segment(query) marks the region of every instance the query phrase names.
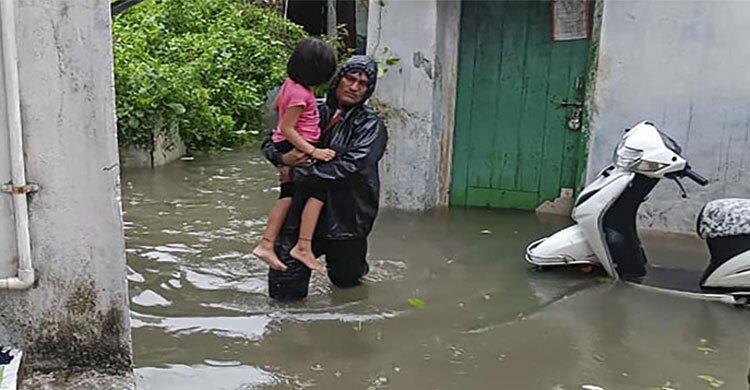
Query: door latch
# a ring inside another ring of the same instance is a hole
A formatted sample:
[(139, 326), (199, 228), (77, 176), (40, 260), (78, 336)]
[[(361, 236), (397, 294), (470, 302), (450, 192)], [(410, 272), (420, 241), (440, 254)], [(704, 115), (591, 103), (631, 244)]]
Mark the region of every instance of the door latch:
[(576, 131), (580, 130), (581, 126), (581, 118), (583, 105), (581, 104), (583, 103), (573, 102), (572, 103), (565, 101), (559, 103), (559, 106), (563, 108), (572, 107), (571, 115), (569, 117), (567, 123), (568, 128), (572, 131)]

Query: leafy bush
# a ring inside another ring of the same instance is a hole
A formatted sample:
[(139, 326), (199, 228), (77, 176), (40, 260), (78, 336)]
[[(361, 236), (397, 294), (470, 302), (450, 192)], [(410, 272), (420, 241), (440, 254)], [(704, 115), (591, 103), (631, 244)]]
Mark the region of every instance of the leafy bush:
[(189, 150), (207, 150), (250, 142), (260, 129), (260, 108), (269, 89), (281, 83), (284, 79), (286, 62), (294, 45), (306, 35), (300, 27), (282, 18), (272, 11), (234, 0), (147, 0), (115, 18), (113, 25), (119, 144), (150, 147), (154, 131), (179, 132)]

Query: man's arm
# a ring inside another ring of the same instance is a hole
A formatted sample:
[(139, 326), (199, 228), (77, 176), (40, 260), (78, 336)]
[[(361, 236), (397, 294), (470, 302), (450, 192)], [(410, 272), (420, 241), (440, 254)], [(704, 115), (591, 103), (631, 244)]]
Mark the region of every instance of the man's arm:
[(312, 162), (309, 156), (298, 150), (294, 149), (285, 154), (279, 153), (273, 143), (270, 135), (264, 139), (261, 145), (261, 152), (267, 160), (277, 167), (286, 166), (309, 166)]
[(271, 139), (271, 134), (267, 135), (261, 145), (261, 151), (265, 158), (275, 166), (279, 166), (282, 165), (282, 153), (278, 152)]
[(366, 167), (376, 164), (383, 154), (387, 143), (387, 133), (384, 125), (379, 119), (373, 118), (359, 131), (350, 150), (330, 162), (320, 163), (306, 167), (296, 167), (290, 171), (290, 178), (294, 183), (311, 184), (327, 181), (337, 181), (344, 180)]

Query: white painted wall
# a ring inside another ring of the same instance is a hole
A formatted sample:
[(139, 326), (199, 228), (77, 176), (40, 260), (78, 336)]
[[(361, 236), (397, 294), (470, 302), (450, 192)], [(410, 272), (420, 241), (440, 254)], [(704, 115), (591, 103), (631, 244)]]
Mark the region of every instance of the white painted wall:
[(452, 132), (455, 80), (457, 61), (441, 61), (436, 59), (436, 53), (456, 53), (460, 9), (458, 1), (416, 0), (371, 0), (368, 21), (368, 54), (377, 59), (395, 57), (400, 59), (379, 81), (377, 89), (371, 103), (381, 114), (387, 125), (390, 137), (387, 151), (382, 164), (382, 197), (384, 205), (407, 209), (424, 209), (436, 206), (438, 202), (439, 168), (441, 161), (441, 140), (444, 136), (444, 130)]
[[(33, 369), (64, 369), (68, 366), (129, 371), (131, 360), (130, 336), (123, 234), (120, 203), (118, 156), (116, 136), (109, 5), (109, 0), (20, 0), (16, 2), (21, 107), (25, 146), (27, 181), (41, 185), (41, 191), (30, 197), (30, 223), (33, 262), (38, 276), (37, 285), (28, 291), (14, 292), (0, 291), (0, 344), (13, 344), (27, 351), (27, 365)], [(6, 223), (12, 210), (6, 195), (0, 195), (0, 264), (5, 264), (0, 270), (5, 273), (16, 251), (8, 242), (13, 233)], [(6, 119), (2, 110), (0, 121), (0, 181), (9, 182)]]
[(590, 181), (609, 161), (623, 129), (647, 118), (681, 144), (683, 152), (695, 169), (711, 180), (711, 184), (703, 189), (691, 184), (685, 184), (691, 196), (689, 200), (681, 200), (675, 184), (667, 181), (662, 182), (642, 209), (639, 219), (641, 226), (655, 230), (692, 233), (697, 213), (704, 202), (715, 198), (734, 197), (750, 198), (750, 71), (750, 50), (747, 41), (747, 28), (750, 17), (750, 1), (625, 1), (605, 0), (591, 125), (592, 131), (587, 177)]

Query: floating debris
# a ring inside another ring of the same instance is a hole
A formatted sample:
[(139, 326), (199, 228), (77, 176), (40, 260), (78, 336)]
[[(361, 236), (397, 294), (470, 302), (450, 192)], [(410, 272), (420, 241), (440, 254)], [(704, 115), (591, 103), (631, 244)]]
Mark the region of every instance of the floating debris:
[(387, 377), (383, 376), (380, 376), (375, 380), (373, 384), (376, 386), (382, 386), (387, 385), (389, 381)]
[(703, 347), (700, 346), (696, 349), (701, 352), (702, 352), (707, 355), (708, 354), (714, 353), (717, 352), (715, 349), (708, 347), (703, 346)]
[(677, 390), (672, 386), (671, 382), (667, 381), (664, 385), (659, 387), (654, 387), (648, 388), (645, 390)]
[(696, 347), (699, 352), (703, 352), (704, 354), (708, 354), (718, 352), (715, 349), (708, 346), (708, 340), (706, 339), (700, 339), (700, 345)]
[(426, 306), (426, 302), (418, 298), (410, 298), (408, 301), (411, 306), (417, 309), (422, 309)]
[(448, 350), (450, 350), (453, 357), (458, 358), (462, 357), (464, 355), (464, 351), (461, 347), (452, 345), (450, 345), (449, 347), (448, 345)]
[(485, 235), (493, 234), (492, 233), (492, 231), (487, 229), (483, 230), (482, 231), (481, 229), (480, 234)]
[(604, 388), (599, 386), (593, 385), (582, 385), (582, 390), (604, 390)]
[(725, 382), (718, 379), (712, 376), (708, 375), (698, 375), (697, 377), (702, 380), (706, 382), (711, 388), (718, 388), (722, 386)]

